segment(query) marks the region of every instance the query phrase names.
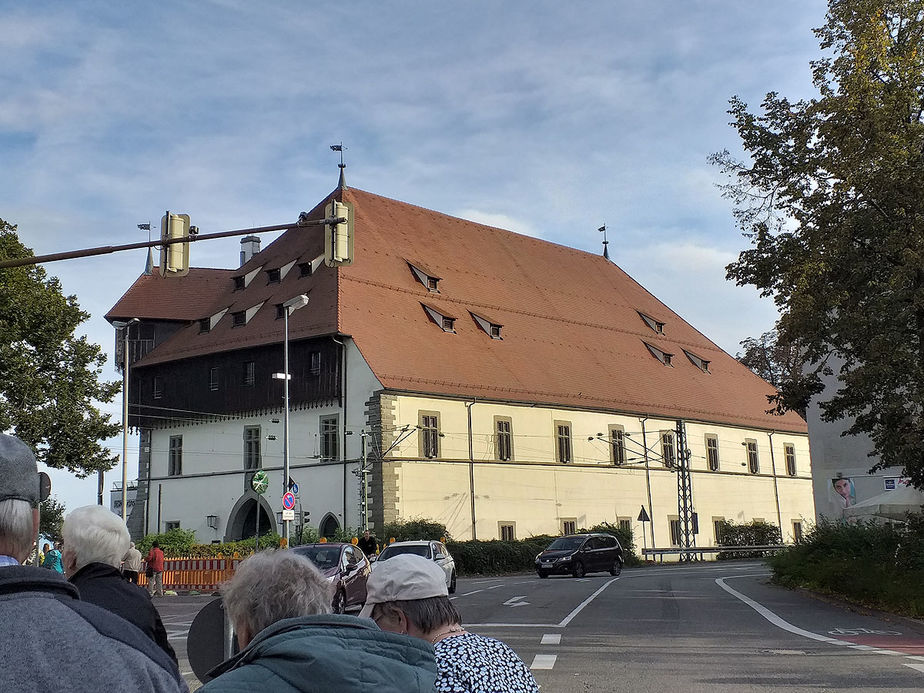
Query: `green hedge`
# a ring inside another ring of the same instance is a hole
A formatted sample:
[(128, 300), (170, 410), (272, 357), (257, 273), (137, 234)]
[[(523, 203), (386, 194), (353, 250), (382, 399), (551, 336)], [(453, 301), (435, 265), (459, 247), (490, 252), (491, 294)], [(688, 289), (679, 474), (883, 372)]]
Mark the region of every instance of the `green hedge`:
[(908, 515), (909, 521), (905, 526), (882, 526), (871, 522), (854, 524), (822, 521), (796, 545), (770, 558), (774, 582), (791, 587), (802, 587), (841, 597), (854, 602), (919, 618), (924, 617), (924, 539), (924, 514)]

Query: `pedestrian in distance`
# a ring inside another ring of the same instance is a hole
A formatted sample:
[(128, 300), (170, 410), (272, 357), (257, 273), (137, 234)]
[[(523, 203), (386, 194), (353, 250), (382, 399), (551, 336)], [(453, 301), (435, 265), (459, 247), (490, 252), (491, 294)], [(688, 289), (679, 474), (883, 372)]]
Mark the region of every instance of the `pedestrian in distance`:
[(176, 655), (168, 640), (166, 630), (149, 594), (141, 587), (127, 582), (122, 576), (118, 567), (130, 544), (130, 536), (124, 520), (98, 504), (75, 509), (66, 516), (63, 525), (64, 546), (62, 557), (66, 576), (79, 590), (82, 599), (106, 609), (130, 622), (156, 643), (176, 663)]
[(21, 564), (32, 549), (39, 522), (38, 505), (42, 497), (36, 459), (29, 447), (16, 437), (0, 434), (0, 625), (0, 692), (21, 693), (49, 690), (57, 693), (142, 691), (160, 693), (177, 693), (188, 690), (174, 662), (149, 638), (123, 619), (95, 605), (80, 600), (77, 588), (55, 572)]
[(275, 693), (354, 693), (369, 691), (380, 693), (432, 693), (436, 670), (432, 649), (426, 643), (380, 630), (372, 621), (348, 615), (331, 614), (331, 585), (309, 559), (290, 551), (264, 551), (242, 561), (231, 580), (221, 587), (225, 611), (234, 627), (241, 651), (206, 674), (207, 683), (198, 691), (205, 693), (251, 691), (271, 691)]
[(461, 624), (461, 617), (449, 599), (444, 570), (431, 561), (416, 555), (402, 554), (379, 563), (367, 582), (367, 600), (359, 616), (371, 618), (384, 630), (410, 635), (433, 645), (438, 670), (435, 691), (458, 693), (537, 693), (539, 688), (529, 669), (514, 651), (501, 641), (468, 632)]
[(357, 545), (367, 557), (371, 557), (378, 553), (378, 542), (376, 538), (371, 535), (370, 531), (367, 529), (363, 531), (363, 536), (358, 540)]
[(164, 554), (157, 541), (155, 540), (145, 559), (146, 567), (146, 575), (148, 578), (148, 590), (152, 598), (158, 592), (162, 598), (164, 595), (163, 584), (164, 562)]
[(64, 572), (60, 548), (60, 542), (55, 542), (54, 547), (46, 552), (41, 565), (44, 568), (50, 569), (61, 574)]
[(37, 564), (40, 568), (43, 566), (44, 558), (50, 550), (50, 546), (47, 542), (43, 544), (42, 550), (38, 554)]
[(138, 584), (142, 561), (142, 557), (140, 552), (132, 541), (122, 561), (122, 575), (125, 580), (133, 584)]

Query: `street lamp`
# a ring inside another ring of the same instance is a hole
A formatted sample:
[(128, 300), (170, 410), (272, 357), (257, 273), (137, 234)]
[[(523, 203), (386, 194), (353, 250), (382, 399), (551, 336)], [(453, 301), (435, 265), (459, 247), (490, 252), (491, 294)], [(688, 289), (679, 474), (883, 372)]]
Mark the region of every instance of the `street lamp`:
[[(283, 494), (289, 491), (289, 381), (291, 377), (289, 370), (289, 315), (296, 310), (302, 308), (308, 304), (309, 298), (306, 294), (301, 294), (290, 299), (282, 304), (284, 317), (284, 372), (280, 374), (274, 374), (274, 377), (280, 376), (284, 381), (284, 429), (283, 434), (284, 438), (283, 445)], [(290, 520), (283, 520), (283, 536), (287, 546), (290, 538)]]
[(121, 512), (123, 521), (127, 521), (127, 462), (128, 430), (128, 388), (129, 366), (129, 326), (140, 322), (140, 318), (133, 318), (125, 322), (113, 321), (112, 325), (118, 330), (122, 330), (123, 338), (123, 373), (122, 396), (123, 401), (122, 422), (122, 435), (123, 439), (122, 458), (122, 503)]

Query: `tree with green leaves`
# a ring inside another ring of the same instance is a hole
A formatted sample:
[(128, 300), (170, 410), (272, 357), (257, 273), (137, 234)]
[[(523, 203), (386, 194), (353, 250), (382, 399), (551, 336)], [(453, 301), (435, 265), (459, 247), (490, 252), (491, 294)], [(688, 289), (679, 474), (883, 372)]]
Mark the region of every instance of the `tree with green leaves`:
[(65, 505), (58, 501), (56, 497), (50, 497), (40, 503), (40, 519), (39, 534), (52, 540), (60, 542), (63, 538), (62, 530), (65, 511)]
[[(80, 477), (113, 467), (117, 459), (100, 442), (118, 434), (121, 426), (97, 408), (97, 403), (111, 402), (120, 389), (120, 382), (100, 382), (100, 374), (106, 359), (100, 347), (75, 334), (76, 328), (90, 317), (80, 309), (75, 296), (65, 296), (57, 278), (48, 276), (39, 265), (0, 269), (0, 430), (13, 432), (34, 449), (38, 458), (50, 467), (69, 470)], [(34, 254), (20, 242), (14, 226), (0, 219), (0, 260), (26, 257)]]
[(764, 296), (772, 297), (780, 310), (779, 339), (795, 348), (810, 367), (781, 383), (777, 406), (798, 411), (824, 390), (822, 375), (837, 375), (837, 390), (824, 393), (819, 402), (824, 420), (851, 420), (849, 434), (867, 433), (874, 442), (877, 459), (871, 471), (891, 466), (902, 467), (915, 485), (924, 489), (924, 117), (924, 0), (830, 0), (826, 24), (816, 30), (823, 56), (811, 64), (817, 97), (794, 103), (774, 92), (766, 95), (759, 113), (752, 113), (743, 101), (733, 97), (729, 111), (750, 160), (741, 163), (724, 151), (713, 158), (731, 178), (724, 192), (734, 202), (736, 219), (752, 245), (727, 267), (727, 278), (758, 287)]
[(748, 338), (740, 342), (745, 351), (736, 355), (736, 359), (776, 388), (781, 387), (783, 383), (793, 380), (801, 375), (802, 360), (797, 351), (790, 345), (786, 344), (779, 340), (776, 329), (762, 334), (757, 338)]

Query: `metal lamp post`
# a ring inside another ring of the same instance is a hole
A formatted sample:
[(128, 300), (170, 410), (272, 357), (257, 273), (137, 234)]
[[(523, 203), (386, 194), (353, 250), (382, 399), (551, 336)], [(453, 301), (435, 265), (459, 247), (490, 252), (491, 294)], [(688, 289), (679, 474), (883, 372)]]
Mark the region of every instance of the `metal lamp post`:
[[(301, 294), (283, 303), (284, 313), (284, 371), (282, 375), (284, 382), (284, 404), (283, 479), (283, 495), (289, 490), (290, 467), (289, 462), (289, 381), (291, 377), (289, 370), (289, 314), (307, 305), (309, 300), (307, 294)], [(283, 536), (287, 546), (290, 538), (290, 520), (283, 520)]]
[(122, 506), (122, 520), (127, 521), (127, 469), (128, 425), (128, 388), (129, 366), (129, 349), (128, 345), (129, 327), (133, 324), (140, 322), (140, 318), (133, 318), (125, 322), (113, 321), (113, 326), (123, 331), (123, 372), (122, 395), (123, 402), (122, 421), (122, 436), (123, 440), (122, 453), (122, 492), (121, 496)]

